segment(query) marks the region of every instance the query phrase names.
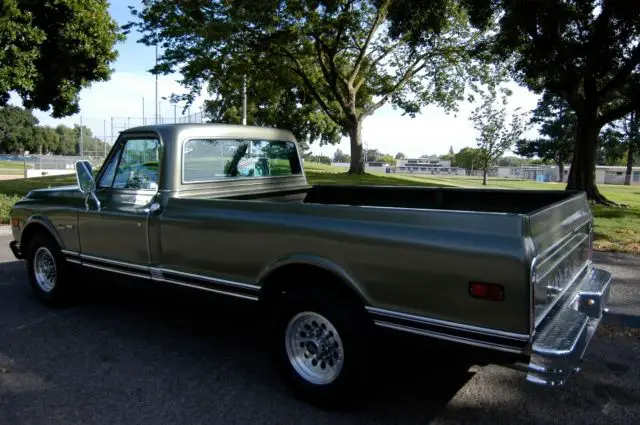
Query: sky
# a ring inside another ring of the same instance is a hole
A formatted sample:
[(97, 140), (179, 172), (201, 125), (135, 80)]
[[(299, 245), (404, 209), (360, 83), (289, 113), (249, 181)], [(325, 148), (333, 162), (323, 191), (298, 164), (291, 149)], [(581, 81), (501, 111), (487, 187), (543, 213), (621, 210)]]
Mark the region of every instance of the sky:
[[(61, 119), (52, 119), (47, 112), (33, 111), (41, 124), (55, 126), (59, 124), (73, 125), (81, 123), (89, 127), (95, 136), (111, 141), (126, 127), (143, 124), (142, 116), (146, 117), (147, 123), (154, 122), (155, 76), (147, 71), (155, 65), (155, 48), (138, 43), (139, 35), (131, 32), (125, 42), (116, 45), (120, 57), (112, 64), (114, 71), (109, 81), (94, 83), (80, 93), (80, 113)], [(462, 148), (477, 146), (472, 122), (468, 118), (474, 106), (466, 102), (460, 104), (458, 114), (446, 114), (441, 108), (434, 106), (427, 107), (414, 118), (401, 115), (401, 111), (395, 110), (389, 105), (384, 106), (364, 120), (362, 133), (364, 142), (368, 148), (395, 155), (399, 151), (410, 157), (417, 157), (425, 154), (438, 155), (447, 153), (451, 146), (456, 152)], [(187, 92), (178, 82), (180, 74), (158, 76), (159, 115), (173, 119), (174, 114), (181, 115), (181, 107), (176, 108), (167, 100), (162, 102), (161, 97)], [(509, 102), (509, 109), (519, 107), (528, 111), (535, 107), (538, 97), (525, 88), (510, 84), (513, 93)], [(121, 25), (132, 19), (128, 6), (140, 6), (140, 0), (112, 0), (110, 4), (110, 15)], [(329, 146), (311, 145), (312, 153), (332, 156), (337, 147), (347, 154), (350, 150), (348, 138), (343, 138), (339, 145)], [(207, 97), (206, 93), (201, 93), (189, 110), (191, 114), (198, 112)], [(535, 137), (535, 129), (530, 129), (524, 136)], [(20, 105), (20, 99), (13, 97), (11, 103)]]

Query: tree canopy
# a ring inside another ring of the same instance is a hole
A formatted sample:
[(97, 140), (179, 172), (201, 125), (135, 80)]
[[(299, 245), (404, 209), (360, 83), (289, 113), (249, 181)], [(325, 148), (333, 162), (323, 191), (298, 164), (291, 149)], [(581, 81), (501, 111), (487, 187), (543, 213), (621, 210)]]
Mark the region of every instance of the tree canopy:
[[(73, 128), (62, 125), (56, 127), (42, 126), (29, 110), (11, 105), (0, 107), (0, 153), (7, 154), (22, 154), (25, 150), (36, 154), (76, 155), (80, 153), (79, 145), (81, 136), (80, 132), (81, 127), (75, 124)], [(93, 135), (88, 127), (82, 126), (83, 153), (102, 153), (106, 149), (103, 141)]]
[(2, 0), (0, 7), (0, 106), (6, 105), (12, 92), (18, 95), (27, 109), (52, 110), (51, 115), (56, 118), (72, 115), (79, 111), (79, 92), (95, 81), (108, 81), (112, 71), (109, 66), (118, 57), (114, 47), (122, 37), (114, 20), (109, 16), (107, 0)]
[(327, 0), (323, 1), (245, 0), (226, 1), (194, 0), (183, 2), (168, 0), (142, 0), (142, 8), (131, 10), (137, 20), (125, 25), (127, 31), (136, 28), (144, 34), (140, 42), (150, 45), (158, 43), (165, 49), (154, 72), (168, 73), (179, 71), (185, 76), (181, 83), (188, 88), (187, 103), (206, 85), (223, 98), (212, 107), (219, 117), (237, 122), (242, 81), (246, 78), (250, 109), (255, 121), (296, 129), (313, 128), (309, 136), (332, 144), (341, 136), (349, 136), (351, 143), (351, 173), (363, 173), (362, 121), (387, 103), (413, 117), (426, 105), (436, 104), (451, 112), (467, 95), (466, 88), (494, 78), (476, 47), (484, 34), (470, 27), (465, 13), (454, 0), (446, 0), (425, 19), (430, 28), (421, 34), (419, 44), (407, 36), (394, 36), (389, 30), (389, 12), (395, 2), (391, 0)]
[(545, 161), (553, 161), (559, 168), (558, 180), (563, 182), (564, 174), (564, 166), (571, 160), (577, 128), (577, 119), (567, 102), (560, 98), (547, 93), (541, 98), (533, 112), (530, 123), (540, 125), (538, 132), (542, 136), (534, 139), (521, 139), (516, 142), (515, 153), (528, 158), (536, 156)]
[[(605, 125), (623, 117), (640, 105), (640, 8), (635, 1), (623, 0), (541, 0), (523, 1), (501, 0), (461, 0), (469, 12), (473, 24), (480, 28), (496, 28), (495, 35), (487, 44), (497, 60), (509, 62), (514, 79), (540, 95), (547, 92), (566, 101), (577, 117), (577, 130), (567, 188), (585, 190), (589, 198), (604, 203), (609, 203), (599, 192), (595, 183), (595, 166), (599, 132)], [(392, 26), (394, 32), (402, 34), (417, 34), (429, 31), (419, 12), (430, 4), (443, 1), (404, 0), (400, 3), (404, 10), (393, 15)]]

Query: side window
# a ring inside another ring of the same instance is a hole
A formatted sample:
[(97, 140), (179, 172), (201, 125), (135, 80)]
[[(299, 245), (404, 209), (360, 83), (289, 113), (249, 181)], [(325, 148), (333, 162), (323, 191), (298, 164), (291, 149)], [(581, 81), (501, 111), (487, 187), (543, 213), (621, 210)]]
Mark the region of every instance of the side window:
[(147, 189), (154, 190), (158, 188), (159, 168), (159, 142), (155, 139), (130, 139), (126, 141), (113, 181), (112, 188), (117, 189)]

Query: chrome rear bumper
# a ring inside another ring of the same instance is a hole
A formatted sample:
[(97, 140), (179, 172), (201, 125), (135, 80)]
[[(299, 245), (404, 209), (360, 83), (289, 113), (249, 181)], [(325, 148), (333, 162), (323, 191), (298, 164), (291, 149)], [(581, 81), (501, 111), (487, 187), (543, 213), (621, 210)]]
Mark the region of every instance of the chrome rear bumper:
[(612, 276), (609, 272), (589, 266), (580, 279), (563, 298), (563, 302), (558, 303), (548, 314), (533, 335), (530, 351), (530, 359), (526, 369), (528, 382), (549, 386), (563, 385), (573, 373), (579, 371), (582, 359), (599, 324), (606, 310)]

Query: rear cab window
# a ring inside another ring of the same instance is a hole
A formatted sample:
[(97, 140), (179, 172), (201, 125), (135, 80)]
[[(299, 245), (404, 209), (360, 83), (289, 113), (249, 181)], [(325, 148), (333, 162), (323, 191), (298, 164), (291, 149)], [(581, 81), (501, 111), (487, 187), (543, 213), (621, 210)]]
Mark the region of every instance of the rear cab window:
[(248, 178), (261, 178), (302, 175), (302, 169), (295, 143), (288, 141), (258, 140), (250, 139), (215, 139), (190, 139), (184, 142), (182, 156), (182, 177), (183, 183), (190, 183), (205, 182), (223, 179)]

